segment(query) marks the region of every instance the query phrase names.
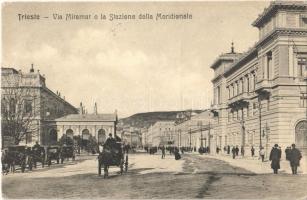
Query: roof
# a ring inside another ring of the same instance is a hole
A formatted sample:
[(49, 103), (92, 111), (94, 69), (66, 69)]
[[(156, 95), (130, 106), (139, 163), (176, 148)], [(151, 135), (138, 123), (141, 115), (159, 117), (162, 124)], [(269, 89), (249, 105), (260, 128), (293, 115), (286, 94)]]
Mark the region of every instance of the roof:
[(210, 68), (214, 69), (219, 66), (219, 64), (223, 61), (232, 61), (234, 60), (242, 54), (240, 53), (224, 53), (226, 54), (221, 54), (213, 63), (210, 67)]
[(256, 20), (252, 23), (253, 26), (258, 27), (259, 27), (265, 22), (272, 16), (275, 15), (276, 11), (280, 9), (297, 10), (306, 10), (307, 8), (307, 2), (301, 1), (274, 1), (268, 6), (270, 7), (265, 8), (262, 14), (260, 14)]
[(89, 121), (117, 121), (117, 117), (116, 114), (81, 114), (72, 114), (56, 119), (55, 121)]

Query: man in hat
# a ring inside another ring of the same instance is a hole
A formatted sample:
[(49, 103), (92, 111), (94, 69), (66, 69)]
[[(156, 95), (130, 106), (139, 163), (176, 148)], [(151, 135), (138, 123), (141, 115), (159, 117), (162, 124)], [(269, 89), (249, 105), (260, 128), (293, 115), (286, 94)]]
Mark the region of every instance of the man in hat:
[(114, 148), (116, 144), (116, 140), (113, 138), (111, 133), (110, 133), (108, 138), (104, 144), (104, 148), (109, 150), (113, 150), (111, 149)]
[(274, 173), (274, 174), (278, 174), (278, 169), (280, 169), (280, 165), (281, 151), (278, 147), (278, 144), (275, 144), (271, 151), (269, 160), (271, 161), (271, 168), (273, 169)]
[(295, 146), (295, 144), (291, 144), (292, 148), (290, 152), (289, 153), (289, 157), (290, 165), (292, 170), (292, 174), (297, 174), (297, 168), (300, 164), (300, 161), (302, 157), (301, 153)]

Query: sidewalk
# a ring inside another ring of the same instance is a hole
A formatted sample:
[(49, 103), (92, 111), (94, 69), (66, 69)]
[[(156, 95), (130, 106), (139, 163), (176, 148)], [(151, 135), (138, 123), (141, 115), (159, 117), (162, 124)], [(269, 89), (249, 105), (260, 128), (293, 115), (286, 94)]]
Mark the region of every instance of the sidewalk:
[[(254, 157), (246, 156), (247, 157), (237, 156), (234, 160), (231, 155), (219, 154), (212, 155), (204, 154), (202, 155), (198, 154), (198, 156), (212, 158), (222, 160), (230, 164), (230, 165), (246, 169), (257, 174), (272, 174), (273, 172), (271, 168), (271, 162), (267, 160), (266, 159), (263, 163), (258, 157)], [(289, 161), (285, 160), (281, 160), (279, 173), (288, 174), (292, 174), (292, 173)], [(306, 157), (305, 159), (303, 158), (300, 163), (301, 165), (298, 169), (298, 174), (307, 174), (306, 166)]]

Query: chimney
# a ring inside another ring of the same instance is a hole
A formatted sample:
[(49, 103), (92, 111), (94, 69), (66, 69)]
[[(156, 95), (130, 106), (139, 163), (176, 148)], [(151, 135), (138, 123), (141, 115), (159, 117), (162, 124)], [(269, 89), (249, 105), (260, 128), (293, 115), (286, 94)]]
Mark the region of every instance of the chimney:
[(83, 113), (83, 106), (81, 101), (80, 103), (79, 114), (82, 115)]
[(97, 103), (95, 101), (94, 108), (94, 114), (98, 115), (96, 114), (98, 114), (97, 107)]
[(34, 73), (34, 66), (32, 62), (31, 66), (30, 73)]
[(234, 44), (232, 40), (231, 47), (231, 53), (235, 53), (234, 50)]

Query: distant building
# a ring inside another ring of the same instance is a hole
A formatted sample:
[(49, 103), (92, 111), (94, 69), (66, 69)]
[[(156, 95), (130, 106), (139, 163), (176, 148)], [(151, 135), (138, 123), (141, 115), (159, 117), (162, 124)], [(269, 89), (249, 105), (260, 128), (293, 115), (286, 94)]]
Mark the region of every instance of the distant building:
[[(32, 64), (32, 67), (29, 73), (25, 73), (21, 71), (18, 71), (13, 68), (2, 68), (1, 71), (1, 117), (3, 146), (6, 146), (15, 143), (16, 139), (13, 139), (12, 135), (15, 130), (16, 135), (23, 131), (25, 132), (24, 137), (20, 138), (20, 144), (26, 144), (31, 145), (37, 141), (42, 144), (46, 144), (48, 140), (57, 140), (57, 135), (52, 132), (52, 126), (50, 126), (50, 121), (66, 115), (79, 113), (77, 109), (65, 100), (65, 97), (61, 96), (59, 92), (55, 93), (50, 90), (46, 85), (45, 81), (45, 77), (40, 74), (39, 71), (35, 72)], [(27, 127), (21, 127), (18, 129), (11, 124), (18, 124), (21, 120), (25, 121)], [(10, 116), (14, 118), (13, 120), (5, 119)]]
[(184, 147), (198, 150), (201, 147), (205, 147), (212, 146), (213, 136), (213, 128), (214, 120), (213, 116), (214, 114), (210, 111), (212, 110), (207, 110), (195, 115), (188, 119), (184, 121), (180, 120), (175, 123), (175, 132), (178, 136), (178, 140), (176, 140), (176, 146), (180, 147)]
[(82, 140), (86, 142), (91, 137), (95, 138), (96, 141), (100, 144), (104, 143), (109, 134), (115, 135), (116, 133), (117, 116), (117, 112), (109, 114), (99, 114), (97, 111), (97, 104), (95, 103), (94, 109), (94, 113), (90, 114), (84, 112), (84, 109), (82, 103), (80, 103), (80, 110), (79, 114), (72, 114), (61, 117), (56, 119), (49, 123), (54, 123), (54, 127), (51, 131), (57, 134), (59, 139), (64, 135), (65, 137), (69, 137), (73, 139), (74, 136), (79, 136)]
[(212, 81), (214, 89), (214, 102), (212, 109), (216, 113), (215, 117), (214, 132), (217, 144), (223, 144), (220, 146), (233, 145), (242, 146), (246, 148), (264, 146), (267, 153), (276, 142), (284, 149), (292, 143), (296, 143), (300, 149), (307, 153), (307, 121), (306, 117), (307, 105), (307, 8), (306, 2), (294, 2), (274, 1), (270, 5), (252, 24), (259, 29), (259, 39), (255, 45), (243, 54), (235, 53), (233, 47), (230, 53), (221, 55), (211, 66), (215, 73), (215, 77)]
[(178, 141), (178, 137), (176, 137), (174, 125), (174, 121), (158, 121), (153, 125), (151, 126), (149, 130), (149, 134), (151, 137), (151, 145), (154, 146), (171, 146), (175, 145), (176, 141), (177, 139)]

